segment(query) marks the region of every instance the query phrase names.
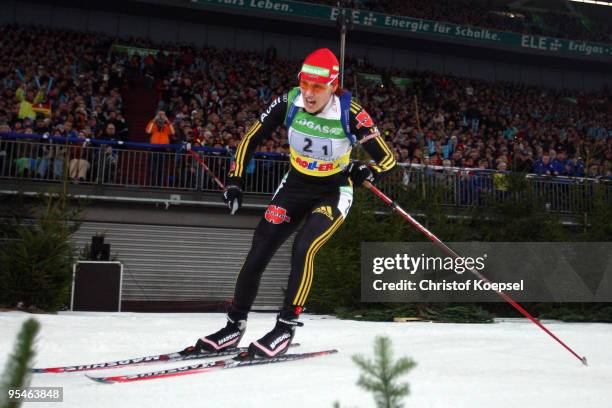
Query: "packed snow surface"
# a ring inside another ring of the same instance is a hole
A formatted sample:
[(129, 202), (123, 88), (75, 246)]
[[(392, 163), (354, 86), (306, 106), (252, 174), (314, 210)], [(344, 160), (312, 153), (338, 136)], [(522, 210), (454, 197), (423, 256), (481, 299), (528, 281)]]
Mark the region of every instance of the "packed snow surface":
[[(555, 341), (526, 319), (498, 319), (495, 324), (445, 324), (426, 322), (396, 323), (358, 322), (326, 316), (304, 314), (301, 319), (306, 325), (298, 329), (295, 341), (302, 344), (291, 353), (338, 348), (338, 354), (294, 362), (236, 369), (134, 383), (102, 384), (91, 381), (82, 373), (34, 374), (31, 386), (60, 386), (64, 388), (64, 402), (36, 406), (67, 407), (288, 407), (331, 407), (336, 400), (344, 407), (375, 407), (372, 396), (355, 385), (360, 372), (351, 359), (354, 354), (372, 355), (374, 337), (386, 335), (392, 340), (395, 357), (408, 356), (418, 364), (403, 380), (410, 383), (411, 394), (405, 401), (405, 407), (475, 408), (480, 407), (573, 407), (611, 407), (612, 401), (612, 324), (545, 322), (546, 326), (581, 355), (586, 355), (590, 364), (587, 368)], [(197, 338), (219, 329), (225, 322), (223, 314), (170, 314), (66, 312), (55, 315), (30, 315), (18, 312), (0, 312), (0, 363), (3, 367), (22, 322), (32, 316), (43, 324), (38, 339), (35, 367), (63, 366), (116, 360), (174, 351), (194, 343)], [(267, 313), (251, 313), (242, 346), (258, 338), (273, 327), (275, 315)], [(125, 374), (181, 366), (190, 363), (176, 362), (88, 372), (97, 375)]]

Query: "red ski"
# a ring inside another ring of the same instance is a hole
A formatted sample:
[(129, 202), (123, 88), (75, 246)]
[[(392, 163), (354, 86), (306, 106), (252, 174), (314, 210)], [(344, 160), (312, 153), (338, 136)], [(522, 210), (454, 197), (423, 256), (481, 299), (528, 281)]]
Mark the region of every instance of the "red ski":
[(228, 369), (259, 365), (279, 363), (287, 362), (328, 355), (337, 353), (337, 350), (325, 350), (315, 352), (292, 354), (285, 354), (271, 358), (250, 358), (247, 352), (243, 352), (235, 357), (212, 362), (195, 364), (176, 368), (128, 375), (124, 375), (101, 377), (86, 376), (95, 381), (107, 384), (133, 382), (155, 379), (189, 375), (209, 372), (217, 370)]
[[(60, 373), (88, 371), (117, 368), (155, 363), (161, 363), (181, 361), (202, 359), (236, 355), (247, 350), (247, 347), (242, 347), (224, 350), (216, 352), (193, 353), (193, 347), (188, 347), (184, 350), (170, 353), (147, 356), (114, 361), (67, 366), (40, 368), (33, 368), (30, 372), (37, 373)], [(290, 347), (297, 347), (300, 343), (294, 343)]]

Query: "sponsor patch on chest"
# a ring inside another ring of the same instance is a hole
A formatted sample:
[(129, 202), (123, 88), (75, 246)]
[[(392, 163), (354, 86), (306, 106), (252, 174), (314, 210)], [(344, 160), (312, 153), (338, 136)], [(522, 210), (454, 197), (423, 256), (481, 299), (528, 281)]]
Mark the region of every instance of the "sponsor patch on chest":
[(301, 118), (297, 120), (296, 119), (296, 123), (302, 126), (320, 133), (324, 135), (330, 135), (337, 136), (341, 135), (343, 131), (341, 127), (336, 127), (323, 124), (320, 124), (305, 118)]
[(332, 171), (334, 168), (334, 163), (326, 162), (321, 164), (319, 161), (315, 160), (303, 159), (299, 157), (296, 157), (296, 164), (302, 168), (309, 170), (323, 172)]

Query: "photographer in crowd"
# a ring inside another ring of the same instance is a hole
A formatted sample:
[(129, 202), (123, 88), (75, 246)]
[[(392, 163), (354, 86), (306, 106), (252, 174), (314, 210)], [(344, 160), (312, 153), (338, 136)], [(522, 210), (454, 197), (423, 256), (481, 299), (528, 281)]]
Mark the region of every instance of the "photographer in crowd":
[[(150, 144), (159, 145), (167, 145), (175, 142), (175, 137), (176, 133), (174, 127), (167, 117), (165, 112), (160, 110), (152, 120), (148, 124), (146, 128), (146, 132), (150, 137)], [(156, 149), (150, 152), (149, 156), (150, 160), (149, 165), (149, 171), (150, 183), (155, 186), (163, 186), (164, 180), (164, 176), (163, 175), (168, 166), (164, 158), (164, 153)]]

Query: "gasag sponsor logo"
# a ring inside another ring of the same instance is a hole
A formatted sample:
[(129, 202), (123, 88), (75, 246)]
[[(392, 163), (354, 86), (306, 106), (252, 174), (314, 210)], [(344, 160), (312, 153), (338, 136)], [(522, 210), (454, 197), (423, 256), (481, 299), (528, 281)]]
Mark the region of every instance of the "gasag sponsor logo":
[(334, 127), (326, 125), (322, 125), (314, 122), (305, 118), (302, 118), (297, 121), (298, 124), (312, 130), (322, 133), (337, 136), (342, 133), (342, 129), (339, 127)]

